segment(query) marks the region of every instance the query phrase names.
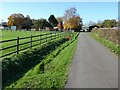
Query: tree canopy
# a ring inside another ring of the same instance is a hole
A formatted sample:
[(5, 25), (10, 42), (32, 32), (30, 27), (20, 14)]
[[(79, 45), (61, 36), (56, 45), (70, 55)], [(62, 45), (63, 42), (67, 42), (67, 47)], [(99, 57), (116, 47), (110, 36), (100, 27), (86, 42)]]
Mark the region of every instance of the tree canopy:
[(65, 10), (64, 17), (64, 21), (63, 19), (64, 25), (64, 29), (78, 29), (79, 30), (82, 25), (82, 20), (78, 14), (77, 15), (77, 11), (76, 8), (73, 7), (67, 10)]
[(45, 27), (52, 27), (49, 22), (45, 19), (40, 19), (36, 20), (33, 20), (33, 24), (36, 29), (40, 29), (38, 28), (42, 29), (45, 29)]
[(32, 22), (29, 16), (27, 14), (27, 18), (26, 16), (25, 18), (23, 14), (11, 14), (8, 18), (8, 20), (7, 25), (10, 26), (17, 26), (17, 29), (22, 29), (23, 27), (28, 29), (32, 26)]
[(10, 26), (19, 26), (19, 28), (20, 30), (20, 26), (24, 24), (24, 16), (21, 14), (11, 14), (8, 19), (8, 21), (7, 25)]
[(31, 20), (29, 15), (28, 14), (25, 18), (23, 27), (21, 28), (27, 28), (27, 30), (31, 28), (32, 24), (33, 26), (32, 20)]
[(48, 19), (49, 23), (54, 27), (56, 27), (58, 23), (58, 22), (54, 15), (50, 15), (50, 17)]
[(99, 22), (95, 25), (98, 25), (99, 27), (103, 27), (110, 28), (118, 26), (117, 25), (117, 21), (114, 19), (111, 20), (107, 19), (103, 21), (97, 21)]

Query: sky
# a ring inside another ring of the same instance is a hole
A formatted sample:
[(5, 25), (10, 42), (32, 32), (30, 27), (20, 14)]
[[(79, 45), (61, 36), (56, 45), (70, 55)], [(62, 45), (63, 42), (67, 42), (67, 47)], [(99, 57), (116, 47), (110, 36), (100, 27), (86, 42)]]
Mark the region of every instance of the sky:
[(117, 19), (118, 17), (118, 3), (116, 2), (1, 2), (0, 5), (0, 11), (1, 11), (0, 13), (1, 17), (0, 15), (0, 20), (8, 21), (7, 20), (7, 19), (11, 14), (16, 13), (20, 13), (24, 15), (24, 16), (28, 15), (32, 18), (31, 19), (35, 18), (33, 19), (38, 19), (43, 18), (48, 19), (51, 14), (52, 14), (56, 17), (60, 17), (64, 15), (65, 10), (69, 9), (71, 7), (75, 7), (77, 10), (77, 12), (83, 20), (83, 22), (84, 24), (90, 22), (88, 21), (92, 21), (97, 22), (98, 20), (113, 19)]

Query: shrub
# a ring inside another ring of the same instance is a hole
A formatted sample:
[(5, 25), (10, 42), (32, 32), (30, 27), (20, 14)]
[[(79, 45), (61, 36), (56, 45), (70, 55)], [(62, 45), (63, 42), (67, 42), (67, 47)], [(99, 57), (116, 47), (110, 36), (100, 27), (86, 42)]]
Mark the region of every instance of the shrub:
[(91, 31), (93, 32), (91, 33), (95, 33), (98, 37), (107, 39), (108, 40), (116, 44), (118, 44), (118, 38), (120, 41), (120, 30), (114, 29), (95, 29)]
[(68, 40), (71, 40), (72, 37), (69, 35), (65, 38)]

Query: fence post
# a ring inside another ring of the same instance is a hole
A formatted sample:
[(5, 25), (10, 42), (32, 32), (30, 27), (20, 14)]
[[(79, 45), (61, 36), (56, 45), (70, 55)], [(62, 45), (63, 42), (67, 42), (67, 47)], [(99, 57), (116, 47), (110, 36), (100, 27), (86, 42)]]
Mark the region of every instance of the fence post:
[(51, 32), (51, 42), (52, 40), (52, 30)]
[(41, 33), (39, 38), (40, 40), (40, 46), (41, 44)]
[(32, 36), (31, 34), (30, 41), (30, 49), (32, 49)]
[(59, 40), (60, 38), (60, 31), (59, 33)]
[(64, 34), (64, 38), (66, 38), (66, 31)]
[(56, 30), (55, 32), (55, 41), (56, 39)]
[(16, 49), (16, 53), (19, 54), (19, 37), (17, 37), (16, 46), (17, 44)]
[(59, 38), (59, 31), (58, 33), (58, 40)]
[(59, 31), (58, 33), (58, 40), (59, 38)]
[(47, 33), (46, 35), (46, 44), (47, 42)]
[(60, 37), (61, 39), (62, 32), (60, 32)]

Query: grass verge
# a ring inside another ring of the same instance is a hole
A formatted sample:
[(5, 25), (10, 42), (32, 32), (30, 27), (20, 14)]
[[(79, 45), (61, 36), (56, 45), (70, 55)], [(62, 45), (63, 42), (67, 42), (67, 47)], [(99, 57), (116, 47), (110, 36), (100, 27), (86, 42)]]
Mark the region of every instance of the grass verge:
[(77, 34), (72, 38), (74, 39), (70, 40), (63, 44), (58, 47), (52, 52), (48, 55), (39, 63), (32, 68), (22, 76), (22, 77), (15, 81), (11, 84), (6, 87), (7, 88), (63, 88), (65, 85), (68, 73), (69, 67), (70, 63), (71, 65), (72, 58), (74, 55), (75, 50), (77, 43)]
[(118, 55), (120, 55), (120, 46), (104, 38), (101, 38), (97, 36), (93, 31), (90, 35), (91, 36), (99, 42), (103, 44), (103, 45), (107, 47), (114, 53)]

